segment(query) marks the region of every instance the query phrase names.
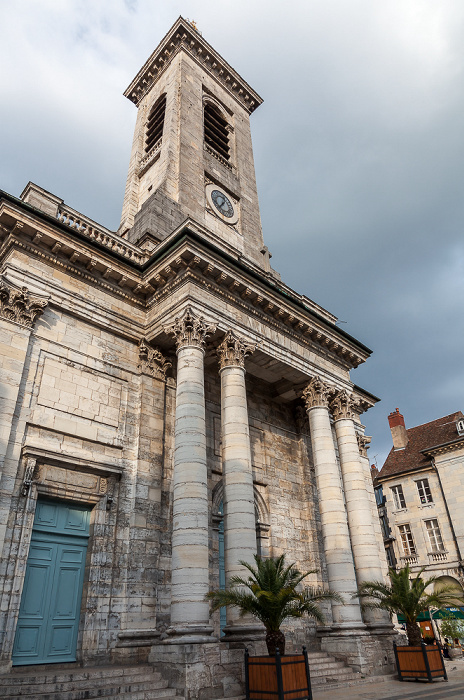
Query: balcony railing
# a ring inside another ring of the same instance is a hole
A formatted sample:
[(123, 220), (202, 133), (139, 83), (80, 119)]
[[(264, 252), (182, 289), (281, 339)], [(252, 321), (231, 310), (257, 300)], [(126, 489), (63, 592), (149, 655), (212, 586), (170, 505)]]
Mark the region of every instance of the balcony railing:
[(410, 564), (417, 564), (418, 562), (418, 556), (416, 555), (405, 555), (401, 557), (401, 559), (403, 565)]
[(429, 558), (432, 562), (445, 561), (447, 560), (447, 552), (429, 552), (428, 555)]

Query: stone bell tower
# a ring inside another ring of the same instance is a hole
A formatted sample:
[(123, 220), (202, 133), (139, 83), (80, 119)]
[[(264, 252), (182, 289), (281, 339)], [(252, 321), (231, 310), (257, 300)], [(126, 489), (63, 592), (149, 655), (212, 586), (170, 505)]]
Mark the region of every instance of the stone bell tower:
[(220, 245), (226, 252), (237, 253), (259, 268), (269, 271), (269, 256), (263, 242), (253, 158), (249, 116), (262, 102), (260, 97), (216, 51), (208, 44), (191, 24), (180, 17), (158, 46), (124, 93), (137, 106), (138, 111), (119, 233), (150, 252), (188, 218), (202, 227), (216, 245)]

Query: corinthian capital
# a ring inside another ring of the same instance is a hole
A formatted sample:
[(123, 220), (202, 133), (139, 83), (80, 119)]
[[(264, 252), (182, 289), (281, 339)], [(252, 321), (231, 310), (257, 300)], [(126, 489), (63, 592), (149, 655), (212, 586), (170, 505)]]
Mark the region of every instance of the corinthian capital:
[(328, 407), (329, 403), (329, 399), (331, 392), (331, 387), (318, 377), (313, 377), (303, 392), (301, 397), (304, 399), (307, 411), (315, 407)]
[(330, 403), (330, 407), (334, 416), (334, 420), (345, 419), (354, 419), (359, 411), (359, 406), (353, 397), (345, 390), (340, 390), (335, 394)]
[(236, 366), (244, 368), (244, 361), (246, 356), (254, 352), (256, 345), (247, 343), (236, 335), (233, 331), (229, 330), (226, 334), (223, 340), (217, 349), (219, 360), (220, 369), (231, 366)]
[(4, 278), (0, 278), (0, 316), (6, 319), (27, 327), (32, 328), (33, 324), (37, 317), (41, 315), (48, 302), (48, 297), (32, 295), (26, 287), (20, 288), (8, 281)]
[(140, 368), (152, 376), (159, 379), (165, 380), (167, 371), (172, 365), (169, 361), (168, 362), (158, 348), (154, 348), (147, 343), (145, 339), (142, 339), (139, 344), (139, 348)]
[(206, 323), (202, 317), (196, 317), (189, 306), (183, 316), (176, 318), (174, 324), (164, 329), (166, 333), (174, 335), (176, 340), (177, 350), (185, 346), (196, 346), (203, 349), (204, 347), (206, 336), (214, 333), (216, 329), (216, 325)]

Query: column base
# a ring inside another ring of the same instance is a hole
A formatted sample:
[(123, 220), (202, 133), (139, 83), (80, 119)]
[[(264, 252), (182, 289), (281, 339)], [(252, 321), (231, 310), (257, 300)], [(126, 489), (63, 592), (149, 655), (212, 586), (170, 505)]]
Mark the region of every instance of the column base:
[(321, 640), (321, 650), (344, 662), (356, 671), (370, 676), (390, 674), (395, 673), (395, 663), (393, 647), (393, 640), (396, 633), (391, 629), (385, 627), (369, 629), (365, 626), (353, 625), (333, 625), (330, 627), (320, 628), (317, 633)]
[(217, 638), (213, 636), (214, 629), (211, 625), (190, 624), (192, 625), (173, 626), (168, 628), (167, 633), (170, 636), (162, 642), (166, 645), (185, 644), (205, 644), (217, 642)]
[(174, 689), (186, 700), (215, 700), (219, 698), (236, 698), (244, 695), (244, 651), (240, 649), (229, 649), (224, 645), (218, 644), (179, 644), (167, 646), (157, 645), (153, 647), (149, 656), (149, 660), (161, 674), (169, 683), (169, 687)]
[[(260, 624), (256, 624), (252, 625), (226, 625), (223, 630), (224, 634), (220, 639), (221, 642), (227, 642), (233, 644), (237, 643), (240, 647), (244, 647), (248, 641), (264, 640), (266, 633), (265, 628)], [(232, 645), (231, 648), (235, 648)]]

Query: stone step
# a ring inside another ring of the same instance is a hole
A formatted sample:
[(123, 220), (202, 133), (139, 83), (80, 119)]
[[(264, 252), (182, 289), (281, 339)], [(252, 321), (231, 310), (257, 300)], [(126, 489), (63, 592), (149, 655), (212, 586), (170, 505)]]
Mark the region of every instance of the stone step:
[(155, 680), (161, 679), (161, 674), (155, 670), (153, 666), (146, 664), (135, 666), (113, 666), (89, 667), (85, 668), (81, 667), (76, 667), (69, 671), (59, 670), (55, 670), (55, 665), (48, 665), (39, 672), (35, 666), (32, 672), (28, 666), (18, 667), (14, 667), (12, 671), (7, 677), (9, 685), (28, 683), (64, 683), (74, 681), (79, 682), (91, 679), (96, 681), (101, 678), (129, 677), (134, 678), (144, 674)]
[(121, 686), (125, 688), (144, 689), (165, 689), (168, 685), (167, 681), (159, 679), (155, 681), (150, 674), (139, 674), (131, 678), (124, 676), (109, 676), (106, 678), (92, 679), (88, 679), (76, 681), (74, 680), (63, 683), (30, 683), (18, 685), (10, 685), (8, 680), (0, 689), (0, 698), (5, 697), (13, 697), (51, 694), (59, 692), (63, 694), (96, 690), (100, 691), (109, 687)]
[(27, 693), (22, 693), (20, 688), (17, 693), (2, 696), (8, 698), (23, 698), (33, 700), (91, 700), (95, 698), (125, 698), (133, 700), (146, 700), (151, 697), (155, 700), (175, 697), (173, 689), (167, 688), (154, 688), (148, 684), (144, 683), (143, 684), (119, 685), (114, 684), (103, 688), (83, 689), (69, 691), (58, 689), (53, 692)]

